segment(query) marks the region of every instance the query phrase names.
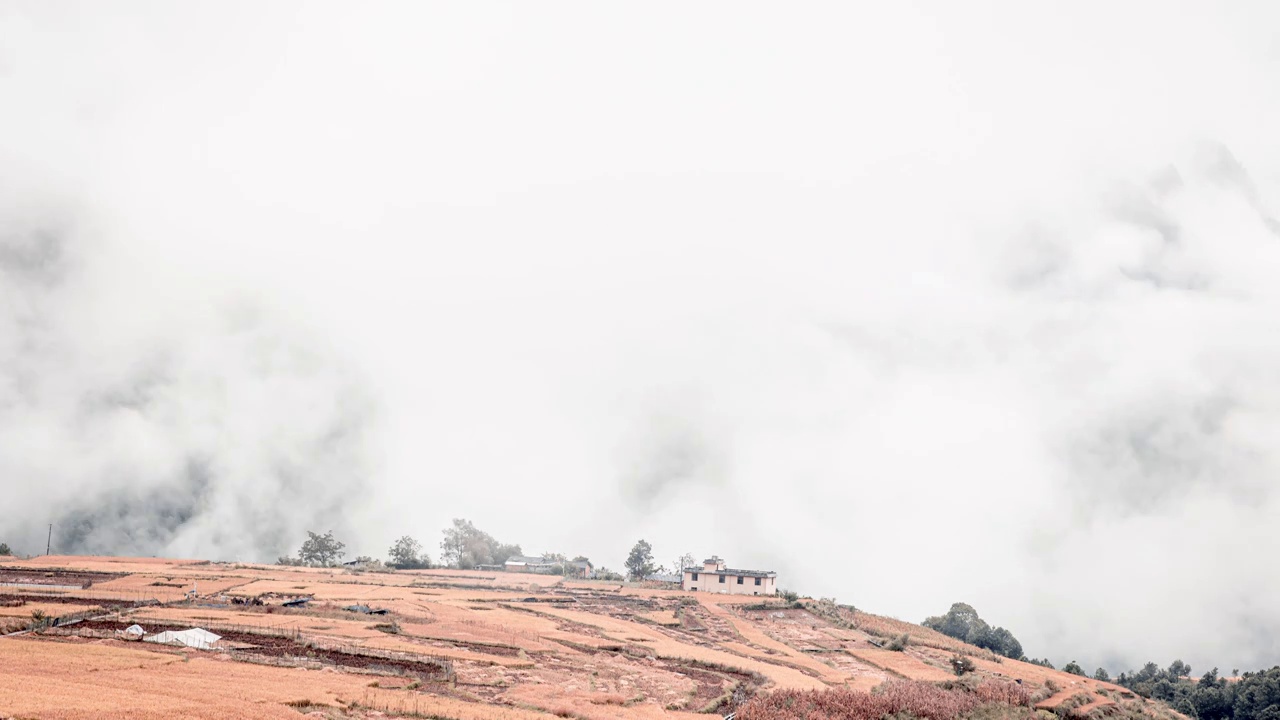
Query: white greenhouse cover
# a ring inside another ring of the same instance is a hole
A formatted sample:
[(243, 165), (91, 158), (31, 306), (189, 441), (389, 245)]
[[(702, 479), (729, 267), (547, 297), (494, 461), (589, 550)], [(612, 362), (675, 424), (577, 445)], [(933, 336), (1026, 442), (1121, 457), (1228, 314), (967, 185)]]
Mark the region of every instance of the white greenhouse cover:
[(124, 633), (128, 635), (134, 635), (141, 636), (145, 634), (145, 630), (139, 625), (135, 624), (127, 628)]
[(217, 642), (221, 640), (220, 636), (199, 628), (194, 628), (182, 631), (168, 631), (144, 638), (144, 641), (164, 644), (179, 643), (195, 649), (212, 649)]

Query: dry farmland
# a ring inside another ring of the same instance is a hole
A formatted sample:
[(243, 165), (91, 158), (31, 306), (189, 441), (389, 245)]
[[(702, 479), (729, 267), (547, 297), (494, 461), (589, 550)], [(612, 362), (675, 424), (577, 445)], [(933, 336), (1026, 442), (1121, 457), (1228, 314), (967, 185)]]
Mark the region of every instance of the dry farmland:
[[(636, 719), (717, 717), (759, 693), (843, 687), (864, 692), (890, 679), (944, 680), (949, 676), (946, 660), (956, 651), (973, 656), (980, 675), (1021, 681), (1034, 690), (1050, 681), (1076, 692), (1079, 678), (1015, 661), (993, 662), (986, 653), (905, 623), (863, 614), (845, 617), (760, 598), (730, 598), (516, 573), (457, 571), (369, 572), (159, 559), (46, 557), (5, 563), (0, 569), (6, 583), (0, 606), (0, 650), (0, 717), (47, 718), (297, 718), (417, 717), (530, 720), (558, 717)], [(138, 642), (122, 632), (135, 623), (149, 633), (200, 627), (223, 637), (211, 650)], [(880, 637), (903, 631), (921, 639), (901, 653), (880, 649)], [(1046, 706), (1065, 697), (1044, 693)]]

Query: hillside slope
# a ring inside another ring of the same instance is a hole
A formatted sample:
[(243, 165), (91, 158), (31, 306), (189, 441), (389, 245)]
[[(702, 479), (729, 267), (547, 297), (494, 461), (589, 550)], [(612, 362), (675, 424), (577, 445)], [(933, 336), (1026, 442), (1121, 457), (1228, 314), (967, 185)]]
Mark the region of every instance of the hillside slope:
[[(297, 717), (300, 710), (323, 717), (365, 717), (376, 713), (442, 718), (705, 718), (771, 692), (844, 688), (866, 692), (888, 681), (955, 681), (949, 662), (957, 654), (971, 658), (976, 668), (968, 680), (1021, 684), (1039, 708), (1063, 715), (1107, 714), (1146, 704), (1117, 686), (1003, 658), (916, 625), (813, 600), (790, 604), (781, 600), (710, 595), (514, 573), (435, 570), (384, 573), (139, 558), (44, 557), (0, 566), (0, 630), (24, 630), (37, 616), (46, 627), (0, 638), (0, 715), (36, 718), (169, 717), (179, 707), (192, 718)], [(201, 626), (223, 636), (215, 650), (198, 650), (131, 641), (121, 631), (135, 623), (150, 633)], [(903, 652), (883, 649), (884, 638), (911, 636)], [(284, 601), (311, 598), (300, 607), (285, 607)]]

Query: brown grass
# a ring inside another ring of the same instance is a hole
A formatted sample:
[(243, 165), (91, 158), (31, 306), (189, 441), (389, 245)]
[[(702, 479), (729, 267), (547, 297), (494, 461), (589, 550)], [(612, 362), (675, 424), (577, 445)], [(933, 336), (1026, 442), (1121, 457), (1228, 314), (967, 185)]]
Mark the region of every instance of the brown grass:
[(30, 619), (33, 612), (38, 611), (49, 617), (59, 617), (89, 610), (96, 606), (86, 604), (84, 605), (69, 603), (45, 603), (34, 600), (20, 606), (8, 607), (0, 606), (0, 617), (14, 617)]
[(40, 556), (25, 560), (19, 560), (6, 557), (0, 564), (16, 567), (70, 569), (99, 572), (117, 572), (128, 573), (169, 571), (180, 567), (204, 562), (197, 560), (118, 557), (76, 556)]
[(581, 720), (708, 720), (717, 716), (687, 711), (668, 710), (655, 703), (629, 703), (628, 699), (617, 693), (600, 693), (580, 691), (571, 691), (552, 685), (526, 685), (504, 694), (506, 699), (522, 704), (540, 708), (557, 717), (577, 718)]
[(912, 643), (946, 650), (954, 653), (979, 657), (992, 657), (992, 652), (968, 644), (928, 628), (892, 618), (856, 611), (846, 612), (844, 614), (853, 625), (857, 629), (882, 639), (893, 638), (905, 634), (909, 635)]
[(1007, 659), (998, 664), (975, 656), (972, 660), (979, 671), (999, 677), (1018, 678), (1031, 685), (1041, 687), (1051, 680), (1068, 693), (1065, 697), (1083, 691), (1092, 692), (1099, 688), (1111, 691), (1124, 691), (1120, 687), (1111, 683), (1102, 682), (1029, 663)]

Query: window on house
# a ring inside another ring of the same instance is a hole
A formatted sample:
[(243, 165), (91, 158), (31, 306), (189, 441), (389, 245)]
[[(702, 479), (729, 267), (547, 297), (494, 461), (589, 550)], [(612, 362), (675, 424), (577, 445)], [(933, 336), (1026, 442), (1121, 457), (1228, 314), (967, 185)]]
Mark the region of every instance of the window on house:
[(754, 583), (757, 587), (761, 585), (761, 578), (757, 577), (756, 579), (755, 577)]
[(697, 580), (698, 582), (698, 573), (693, 571), (692, 575), (691, 580), (696, 582)]
[(695, 586), (691, 586), (690, 590), (693, 591), (697, 591), (697, 587)]
[(737, 579), (737, 584), (743, 584), (744, 579), (743, 576), (738, 576)]
[(726, 576), (720, 574), (719, 579), (719, 583), (723, 584), (726, 580), (725, 581)]

